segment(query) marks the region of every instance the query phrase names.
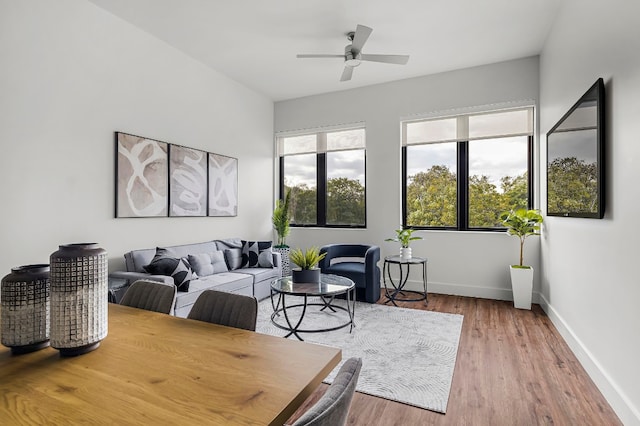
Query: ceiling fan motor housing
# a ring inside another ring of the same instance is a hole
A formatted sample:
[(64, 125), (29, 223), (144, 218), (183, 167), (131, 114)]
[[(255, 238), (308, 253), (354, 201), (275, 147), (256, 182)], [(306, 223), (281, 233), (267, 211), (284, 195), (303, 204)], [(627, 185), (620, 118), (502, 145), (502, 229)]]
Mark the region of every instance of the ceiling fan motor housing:
[(351, 67), (356, 67), (360, 65), (361, 63), (361, 55), (359, 52), (354, 55), (354, 51), (352, 49), (352, 45), (347, 45), (345, 48), (345, 65)]

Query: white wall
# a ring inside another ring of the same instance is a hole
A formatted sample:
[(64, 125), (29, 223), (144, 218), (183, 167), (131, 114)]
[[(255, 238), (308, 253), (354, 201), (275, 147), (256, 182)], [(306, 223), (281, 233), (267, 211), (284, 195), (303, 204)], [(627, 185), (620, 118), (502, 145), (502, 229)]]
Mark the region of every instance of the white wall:
[[(640, 424), (640, 368), (637, 361), (640, 353), (639, 312), (640, 287), (635, 268), (638, 262), (637, 215), (640, 210), (637, 183), (640, 179), (640, 54), (640, 27), (638, 23), (640, 8), (637, 3), (623, 0), (601, 1), (567, 0), (554, 25), (541, 56), (541, 122), (540, 129), (543, 136), (599, 77), (604, 77), (606, 88), (607, 192), (605, 218), (601, 220), (547, 217), (541, 246), (543, 272), (542, 289), (548, 313), (625, 424)], [(545, 138), (542, 138), (542, 158), (546, 158)], [(543, 181), (542, 192), (546, 198), (546, 188)]]
[[(123, 267), (122, 254), (130, 249), (201, 241), (232, 236), (271, 238), (270, 216), (273, 200), (272, 186), (263, 179), (271, 179), (273, 171), (273, 102), (205, 66), (85, 0), (30, 0), (0, 2), (0, 142), (2, 149), (0, 156), (0, 224), (2, 247), (0, 274), (5, 275), (14, 266), (33, 263), (48, 263), (49, 256), (61, 244), (73, 242), (97, 242), (109, 252), (111, 270)], [(239, 215), (234, 218), (158, 218), (114, 219), (114, 183), (115, 131), (122, 131), (239, 158)]]
[[(330, 243), (357, 242), (376, 244), (382, 246), (382, 256), (396, 254), (399, 249), (397, 244), (384, 242), (385, 238), (394, 236), (394, 231), (401, 222), (401, 167), (400, 120), (416, 114), (442, 113), (449, 114), (460, 109), (485, 105), (527, 100), (536, 103), (538, 96), (538, 57), (523, 59), (338, 92), (275, 103), (275, 132), (314, 128), (362, 121), (366, 124), (367, 150), (367, 230), (293, 228), (288, 241), (288, 245), (305, 247)], [(517, 262), (518, 240), (503, 233), (430, 231), (420, 233), (425, 240), (412, 242), (413, 254), (427, 256), (429, 260), (429, 291), (501, 299), (511, 299), (508, 265)], [(527, 263), (537, 269), (539, 262), (539, 241), (532, 237), (527, 243), (525, 255)], [(419, 275), (414, 275), (412, 285), (418, 286)]]

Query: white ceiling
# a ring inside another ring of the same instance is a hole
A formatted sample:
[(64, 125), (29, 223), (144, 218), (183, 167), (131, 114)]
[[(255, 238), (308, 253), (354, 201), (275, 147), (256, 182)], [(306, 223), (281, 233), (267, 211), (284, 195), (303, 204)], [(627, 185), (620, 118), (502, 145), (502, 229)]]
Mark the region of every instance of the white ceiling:
[[(155, 36), (201, 62), (275, 101), (347, 89), (535, 55), (540, 53), (562, 0), (226, 0), (88, 0)], [(342, 54), (347, 43), (346, 33), (354, 30), (357, 24), (369, 26), (373, 31), (362, 53), (407, 54), (411, 56), (407, 66), (365, 62), (355, 69), (350, 82), (339, 82), (343, 67), (342, 59), (296, 59), (297, 53), (321, 53)]]

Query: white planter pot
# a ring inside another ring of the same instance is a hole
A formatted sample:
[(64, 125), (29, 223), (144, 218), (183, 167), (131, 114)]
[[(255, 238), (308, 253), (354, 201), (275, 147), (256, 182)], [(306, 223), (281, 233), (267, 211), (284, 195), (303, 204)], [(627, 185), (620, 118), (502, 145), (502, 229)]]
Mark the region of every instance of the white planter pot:
[(534, 271), (532, 267), (526, 268), (515, 268), (510, 265), (510, 271), (513, 295), (514, 307), (520, 309), (524, 309), (531, 310), (531, 305), (532, 297), (533, 277)]
[(401, 247), (400, 250), (400, 256), (402, 260), (408, 260), (412, 258), (412, 249), (409, 247)]

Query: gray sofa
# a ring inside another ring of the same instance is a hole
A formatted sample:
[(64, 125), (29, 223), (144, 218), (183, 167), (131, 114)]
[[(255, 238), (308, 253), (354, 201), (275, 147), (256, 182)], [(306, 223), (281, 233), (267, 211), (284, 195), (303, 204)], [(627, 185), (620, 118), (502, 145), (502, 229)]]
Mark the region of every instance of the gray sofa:
[[(239, 261), (242, 249), (242, 243), (240, 239), (215, 240), (199, 243), (164, 247), (177, 257), (186, 257), (206, 253), (213, 253), (219, 251), (223, 252), (229, 270), (196, 277), (190, 282), (188, 292), (178, 291), (176, 301), (174, 315), (181, 317), (186, 317), (195, 301), (204, 290), (211, 289), (253, 296), (260, 300), (269, 296), (271, 280), (281, 276), (281, 259), (279, 253), (273, 251), (272, 262), (274, 267), (248, 267), (233, 269)], [(156, 248), (133, 250), (124, 254), (126, 271), (110, 272), (109, 277), (113, 279), (127, 280), (129, 285), (138, 279), (143, 279), (162, 282), (173, 285), (175, 280), (170, 276), (149, 274), (143, 268), (152, 261), (156, 253)]]

